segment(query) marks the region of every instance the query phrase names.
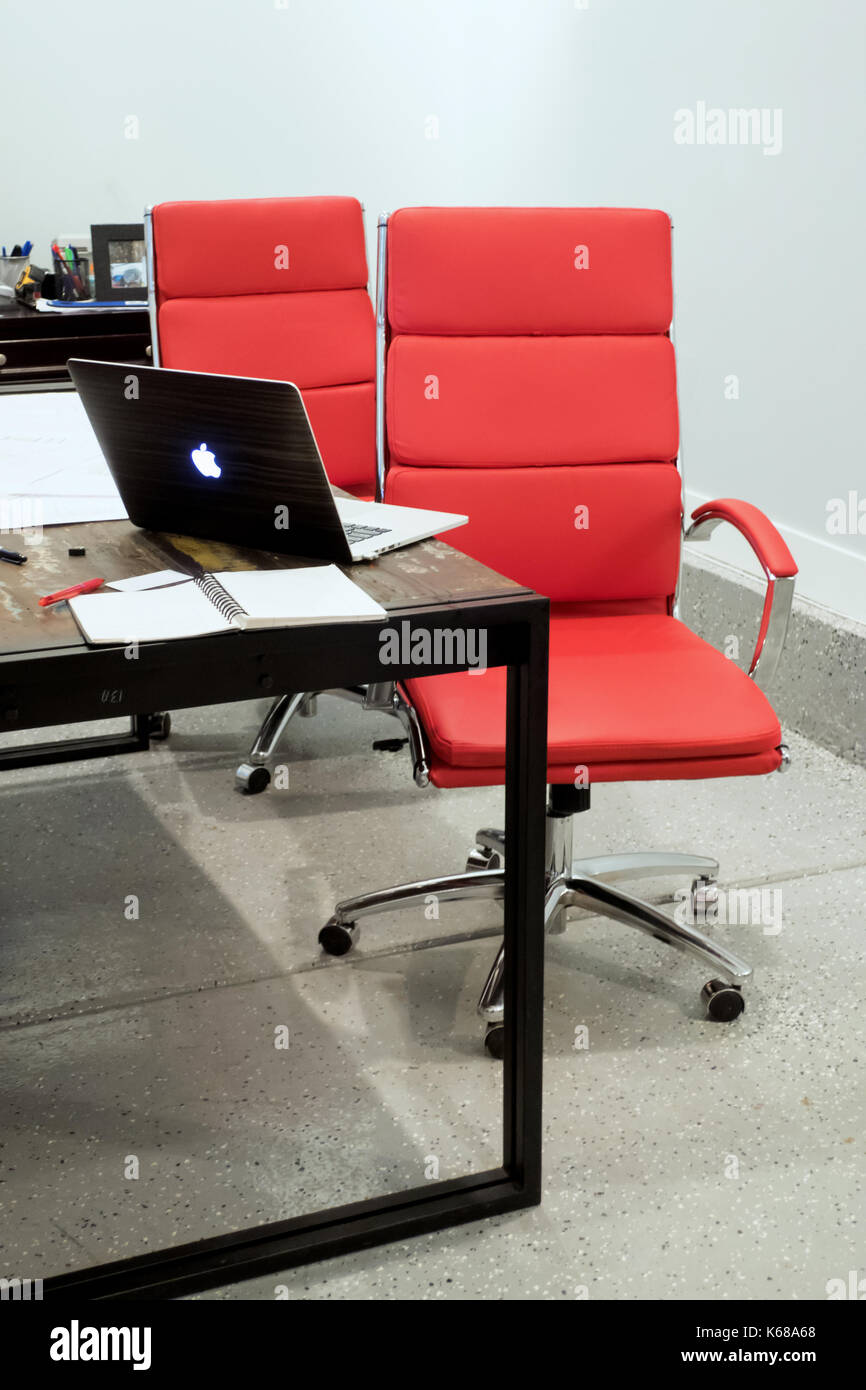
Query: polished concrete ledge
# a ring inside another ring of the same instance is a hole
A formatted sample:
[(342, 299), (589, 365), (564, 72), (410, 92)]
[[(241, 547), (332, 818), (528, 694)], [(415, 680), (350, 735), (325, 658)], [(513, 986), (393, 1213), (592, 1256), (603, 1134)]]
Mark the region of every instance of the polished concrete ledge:
[[(772, 688), (768, 691), (785, 729), (792, 729), (848, 760), (866, 765), (866, 627), (796, 595), (786, 644)], [(682, 582), (680, 615), (687, 624), (747, 670), (754, 650), (764, 592), (763, 581), (706, 555), (695, 544), (686, 550)]]

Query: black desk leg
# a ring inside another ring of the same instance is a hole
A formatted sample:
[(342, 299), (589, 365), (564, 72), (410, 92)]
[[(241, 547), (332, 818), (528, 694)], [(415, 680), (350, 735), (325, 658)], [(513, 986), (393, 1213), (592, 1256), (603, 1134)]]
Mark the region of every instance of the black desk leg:
[(151, 738), (166, 739), (170, 728), (170, 716), (166, 713), (132, 715), (128, 732), (120, 734), (93, 735), (0, 749), (0, 770), (23, 767), (35, 766), (143, 751), (149, 748)]
[(509, 633), (514, 657), (508, 667), (506, 785), (506, 831), (507, 839), (505, 907), (506, 969), (505, 973), (504, 1138), (502, 1167), (265, 1225), (46, 1279), (45, 1296), (103, 1299), (166, 1298), (275, 1271), (536, 1204), (541, 1196), (543, 972), (544, 801), (546, 766), (548, 604), (540, 599), (530, 602)]
[(544, 889), (545, 796), (547, 763), (547, 707), (548, 620), (546, 611), (528, 625), (528, 650), (524, 663), (508, 667), (507, 685), (505, 843), (505, 1038), (503, 1095), (504, 1123), (503, 1165), (524, 1191), (523, 1206), (539, 1203), (541, 1191), (544, 926)]

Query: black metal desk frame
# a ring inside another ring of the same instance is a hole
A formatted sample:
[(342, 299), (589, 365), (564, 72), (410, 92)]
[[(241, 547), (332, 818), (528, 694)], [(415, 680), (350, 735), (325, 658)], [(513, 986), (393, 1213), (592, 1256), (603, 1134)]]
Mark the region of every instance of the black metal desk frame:
[[(506, 596), (389, 610), (388, 623), (410, 619), (413, 633), (444, 627), (486, 630), (489, 666), (507, 666), (506, 830), (508, 841), (505, 902), (506, 988), (502, 1166), (494, 1169), (55, 1276), (44, 1280), (45, 1298), (129, 1299), (174, 1297), (536, 1204), (540, 1201), (543, 982), (544, 806), (546, 763), (548, 602), (520, 589)], [(112, 715), (256, 698), (265, 689), (327, 689), (382, 679), (377, 625), (356, 623), (244, 633), (140, 647), (136, 660), (125, 659), (121, 648), (58, 647), (0, 654), (0, 703), (12, 700), (18, 728), (105, 718), (105, 691), (112, 691)], [(426, 671), (418, 666), (387, 669), (388, 680), (467, 668), (454, 665)]]

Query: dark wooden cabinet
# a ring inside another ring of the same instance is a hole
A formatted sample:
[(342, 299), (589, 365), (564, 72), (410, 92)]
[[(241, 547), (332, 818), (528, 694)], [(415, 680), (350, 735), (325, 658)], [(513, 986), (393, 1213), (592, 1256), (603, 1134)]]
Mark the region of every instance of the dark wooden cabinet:
[(105, 312), (83, 309), (68, 313), (45, 313), (16, 304), (0, 304), (0, 393), (72, 385), (65, 364), (70, 357), (128, 362), (143, 366), (151, 363), (149, 319), (146, 308)]

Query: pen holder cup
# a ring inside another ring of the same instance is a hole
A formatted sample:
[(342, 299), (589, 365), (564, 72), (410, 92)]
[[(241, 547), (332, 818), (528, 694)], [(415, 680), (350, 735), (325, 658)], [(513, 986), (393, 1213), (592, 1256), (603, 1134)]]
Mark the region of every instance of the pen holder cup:
[(0, 257), (0, 297), (8, 299), (14, 298), (15, 288), (22, 273), (29, 263), (30, 257), (7, 257)]
[(55, 280), (55, 299), (69, 301), (91, 299), (89, 280), (89, 256), (72, 252), (69, 259), (53, 257)]

